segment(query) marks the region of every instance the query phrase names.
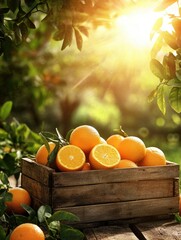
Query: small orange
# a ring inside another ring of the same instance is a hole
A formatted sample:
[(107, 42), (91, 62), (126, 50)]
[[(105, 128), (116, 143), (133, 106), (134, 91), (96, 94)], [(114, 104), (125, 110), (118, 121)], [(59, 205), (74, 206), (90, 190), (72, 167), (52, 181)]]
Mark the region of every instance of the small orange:
[(12, 201), (9, 201), (5, 203), (7, 207), (7, 211), (10, 212), (12, 212), (16, 214), (24, 214), (26, 212), (21, 205), (21, 204), (25, 204), (29, 206), (31, 205), (31, 198), (29, 192), (23, 188), (17, 187), (13, 188), (10, 188), (8, 192), (12, 194)]
[(109, 169), (114, 168), (119, 164), (120, 160), (120, 155), (116, 148), (108, 144), (99, 144), (95, 146), (94, 147), (91, 151), (89, 156), (89, 160), (90, 164), (93, 169)]
[(55, 143), (51, 142), (49, 142), (50, 151), (49, 153), (45, 145), (42, 145), (38, 150), (35, 156), (35, 158), (36, 162), (43, 165), (47, 165), (48, 163), (48, 157), (51, 152), (52, 152), (55, 147)]
[(78, 147), (74, 145), (68, 145), (61, 147), (57, 154), (56, 161), (57, 168), (61, 171), (74, 171), (81, 170), (83, 167), (86, 161), (86, 157), (83, 151)]
[(86, 162), (83, 167), (82, 170), (82, 171), (91, 170), (91, 167), (89, 162)]
[(89, 125), (82, 125), (77, 127), (71, 132), (69, 141), (71, 145), (74, 145), (80, 147), (85, 153), (89, 153), (93, 147), (97, 144), (101, 143), (101, 140), (99, 132), (93, 127)]
[(110, 136), (109, 136), (106, 141), (107, 143), (113, 146), (114, 146), (118, 151), (119, 147), (120, 142), (124, 139), (124, 137), (118, 134), (114, 134)]
[(166, 165), (166, 159), (165, 155), (162, 150), (156, 147), (148, 147), (146, 148), (146, 152), (145, 156), (141, 162), (139, 162), (139, 166), (153, 166)]
[(39, 226), (35, 224), (29, 223), (23, 223), (16, 227), (12, 232), (10, 236), (10, 240), (45, 240), (45, 236), (43, 232)]
[(136, 163), (142, 160), (144, 157), (146, 153), (146, 148), (144, 142), (139, 138), (135, 136), (129, 136), (127, 137), (126, 137), (120, 142), (118, 151), (119, 151), (120, 154), (122, 159), (125, 159), (130, 160)]
[(138, 167), (137, 164), (132, 161), (124, 159), (121, 159), (120, 164), (119, 162), (118, 166), (115, 167), (117, 168), (131, 168)]

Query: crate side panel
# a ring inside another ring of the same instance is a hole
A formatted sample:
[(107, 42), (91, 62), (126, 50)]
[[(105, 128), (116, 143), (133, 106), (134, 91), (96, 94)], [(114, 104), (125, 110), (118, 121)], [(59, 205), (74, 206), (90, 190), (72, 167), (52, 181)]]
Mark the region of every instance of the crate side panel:
[(71, 206), (83, 205), (103, 203), (115, 202), (136, 200), (156, 198), (171, 197), (173, 196), (174, 183), (173, 179), (166, 179), (164, 180), (153, 180), (130, 182), (110, 183), (89, 185), (81, 186), (65, 187), (53, 188), (52, 191), (52, 203), (54, 207)]
[[(74, 207), (60, 208), (63, 210), (71, 212), (76, 215), (80, 218), (80, 222), (85, 223), (104, 221), (120, 219), (130, 219), (140, 217), (145, 217), (159, 215), (163, 215), (170, 214), (178, 212), (178, 197), (173, 197), (169, 198), (152, 199), (144, 200), (132, 201), (126, 202), (122, 202), (105, 204), (91, 205)], [(55, 211), (59, 209), (54, 209)]]
[(50, 187), (44, 185), (39, 182), (28, 177), (24, 175), (22, 175), (22, 180), (21, 184), (23, 188), (24, 188), (29, 192), (32, 197), (38, 199), (46, 204), (47, 204), (51, 205), (52, 203), (51, 198), (52, 200), (52, 192)]
[(52, 179), (52, 174), (54, 171), (54, 170), (45, 166), (38, 164), (34, 161), (29, 159), (24, 158), (22, 161), (22, 167), (21, 165), (22, 170), (22, 174), (27, 176), (37, 181), (42, 183), (43, 184), (48, 186), (51, 185)]
[(164, 179), (175, 178), (179, 176), (179, 166), (176, 164), (171, 164), (171, 163), (164, 166), (144, 167), (133, 168), (125, 169), (103, 170), (80, 171), (74, 172), (60, 172), (62, 173), (55, 172), (53, 173), (52, 178), (53, 185), (54, 187), (63, 186), (70, 186), (87, 185), (91, 184), (108, 183), (118, 182), (133, 181), (145, 180), (158, 179)]

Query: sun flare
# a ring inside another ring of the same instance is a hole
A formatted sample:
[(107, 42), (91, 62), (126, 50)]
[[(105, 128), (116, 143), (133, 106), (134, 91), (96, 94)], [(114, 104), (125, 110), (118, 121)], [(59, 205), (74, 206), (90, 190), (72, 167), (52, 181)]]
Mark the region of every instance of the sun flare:
[(117, 18), (115, 23), (118, 33), (119, 34), (124, 38), (127, 43), (139, 48), (144, 47), (148, 45), (150, 41), (150, 33), (153, 26), (153, 25), (158, 17), (156, 13), (151, 10), (141, 9), (143, 10), (136, 10), (123, 15)]

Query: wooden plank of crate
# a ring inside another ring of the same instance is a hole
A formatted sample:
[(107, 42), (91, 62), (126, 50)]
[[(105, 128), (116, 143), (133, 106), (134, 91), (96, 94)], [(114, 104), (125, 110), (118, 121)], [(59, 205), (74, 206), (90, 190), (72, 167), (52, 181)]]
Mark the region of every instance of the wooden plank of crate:
[(137, 217), (143, 217), (148, 216), (161, 215), (178, 212), (178, 197), (171, 197), (169, 198), (148, 199), (146, 200), (131, 201), (112, 203), (92, 205), (80, 206), (73, 207), (57, 208), (59, 209), (54, 208), (54, 210), (58, 210), (63, 209), (63, 210), (71, 212), (75, 214), (80, 218), (81, 222), (90, 222), (103, 221), (121, 219), (125, 219)]
[(154, 222), (140, 223), (135, 225), (135, 230), (133, 227), (132, 229), (134, 230), (135, 234), (137, 230), (142, 233), (146, 240), (153, 240), (157, 239), (162, 240), (177, 240), (181, 239), (181, 235), (180, 224), (179, 224), (174, 221), (169, 222), (161, 221), (158, 221)]
[[(81, 186), (65, 187), (53, 188), (52, 193), (52, 201), (55, 208), (60, 207), (72, 206), (93, 204), (102, 203), (117, 202), (124, 201), (150, 199), (169, 197), (173, 196), (174, 183), (173, 179), (162, 179), (158, 180), (151, 180), (128, 182), (112, 183), (98, 184)], [(151, 186), (151, 191), (149, 190)]]
[(82, 232), (85, 234), (86, 240), (104, 240), (102, 239), (111, 240), (127, 240), (125, 239), (132, 240), (137, 240), (137, 238), (131, 230), (127, 225), (124, 225), (120, 226), (103, 226), (96, 228), (92, 228), (86, 229)]
[(30, 194), (31, 196), (43, 201), (46, 204), (51, 204), (51, 195), (52, 197), (51, 189), (47, 186), (46, 186), (39, 182), (24, 175), (22, 175), (21, 179), (22, 177), (21, 183), (22, 187), (26, 189)]
[(93, 184), (103, 183), (107, 183), (133, 181), (145, 180), (158, 179), (162, 179), (175, 178), (179, 176), (179, 167), (177, 164), (173, 164), (169, 163), (168, 165), (162, 166), (142, 167), (134, 168), (107, 170), (102, 171), (102, 170), (81, 171), (73, 172), (53, 172), (52, 181), (52, 183), (54, 187), (63, 186), (73, 186)]
[(22, 167), (21, 165), (22, 173), (22, 174), (28, 176), (33, 179), (39, 182), (40, 182), (45, 185), (50, 186), (52, 182), (52, 172), (56, 171), (55, 170), (45, 166), (38, 164), (33, 160), (26, 158), (25, 157), (22, 161)]

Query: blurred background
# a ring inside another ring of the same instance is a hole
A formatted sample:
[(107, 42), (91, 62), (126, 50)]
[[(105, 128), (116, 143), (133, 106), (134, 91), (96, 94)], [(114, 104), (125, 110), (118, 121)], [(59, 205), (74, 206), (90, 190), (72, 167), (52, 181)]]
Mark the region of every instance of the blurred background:
[[(2, 104), (8, 100), (13, 101), (13, 111), (12, 115), (20, 122), (25, 122), (30, 128), (36, 132), (45, 131), (55, 132), (56, 127), (63, 136), (71, 129), (82, 124), (89, 124), (97, 128), (103, 138), (107, 138), (112, 134), (121, 126), (128, 135), (135, 135), (141, 137), (148, 146), (156, 146), (162, 149), (165, 153), (168, 160), (180, 163), (181, 159), (181, 114), (174, 112), (168, 105), (166, 114), (164, 116), (158, 108), (156, 101), (149, 102), (148, 97), (150, 93), (158, 84), (158, 80), (150, 70), (149, 64), (151, 57), (150, 53), (153, 44), (150, 38), (151, 30), (160, 13), (154, 13), (152, 4), (148, 1), (145, 5), (143, 0), (141, 5), (134, 8), (121, 10), (121, 14), (113, 21), (111, 25), (96, 27), (91, 29), (89, 36), (84, 38), (82, 51), (78, 50), (74, 40), (72, 45), (61, 51), (61, 43), (50, 38), (47, 25), (42, 24), (36, 29), (30, 32), (29, 36), (26, 42), (18, 47), (10, 62), (0, 57), (0, 103)], [(41, 19), (40, 15), (35, 15), (34, 20), (38, 26)]]

